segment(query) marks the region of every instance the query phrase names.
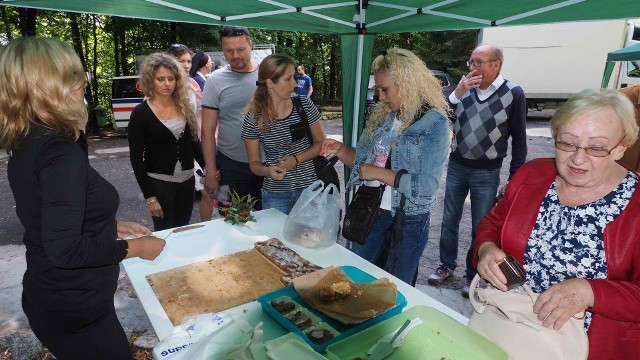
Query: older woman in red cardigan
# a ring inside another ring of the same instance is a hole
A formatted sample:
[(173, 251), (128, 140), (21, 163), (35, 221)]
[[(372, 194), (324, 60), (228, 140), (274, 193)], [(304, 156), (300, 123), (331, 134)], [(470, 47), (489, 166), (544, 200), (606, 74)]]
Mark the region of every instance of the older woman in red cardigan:
[(551, 121), (551, 129), (555, 141), (556, 159), (536, 159), (527, 163), (517, 172), (509, 183), (503, 198), (486, 218), (480, 222), (476, 231), (476, 263), (479, 274), (497, 288), (507, 292), (506, 279), (497, 264), (507, 255), (512, 255), (525, 267), (528, 283), (540, 295), (534, 305), (534, 311), (544, 326), (559, 329), (576, 313), (586, 309), (585, 329), (589, 339), (589, 359), (623, 359), (640, 358), (640, 198), (638, 188), (638, 173), (617, 163), (627, 148), (635, 142), (638, 132), (633, 106), (625, 96), (614, 90), (584, 90), (558, 109)]

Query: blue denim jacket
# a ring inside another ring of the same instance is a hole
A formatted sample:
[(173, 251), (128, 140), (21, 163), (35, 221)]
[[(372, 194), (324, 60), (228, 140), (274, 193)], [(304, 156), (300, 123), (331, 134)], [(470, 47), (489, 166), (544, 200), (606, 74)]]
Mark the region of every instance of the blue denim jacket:
[[(451, 140), (451, 132), (448, 118), (435, 109), (431, 109), (420, 119), (407, 128), (404, 132), (393, 144), (391, 154), (391, 169), (395, 171), (404, 169), (409, 172), (401, 177), (399, 188), (393, 190), (392, 199), (392, 215), (400, 202), (400, 192), (406, 195), (405, 210), (406, 215), (415, 215), (428, 213), (436, 199), (435, 195), (449, 151)], [(371, 139), (367, 140), (362, 136), (356, 146), (355, 161), (347, 187), (361, 184), (359, 177), (359, 166), (363, 163), (372, 163), (372, 149), (384, 134), (391, 130), (396, 113), (392, 111), (386, 119), (381, 121), (381, 125), (372, 135)]]

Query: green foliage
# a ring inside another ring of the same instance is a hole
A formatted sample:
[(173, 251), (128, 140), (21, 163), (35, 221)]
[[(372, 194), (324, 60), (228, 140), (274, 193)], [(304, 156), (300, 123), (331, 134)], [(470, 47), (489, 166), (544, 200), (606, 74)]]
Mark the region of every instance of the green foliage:
[[(136, 56), (165, 50), (173, 43), (182, 43), (194, 50), (204, 50), (219, 49), (218, 26), (125, 18), (88, 14), (77, 14), (78, 24), (85, 64), (91, 69), (96, 79), (91, 89), (93, 106), (102, 105), (110, 109), (111, 89), (111, 78), (116, 76), (135, 75)], [(342, 98), (340, 38), (336, 35), (257, 29), (251, 29), (254, 44), (274, 44), (276, 52), (289, 54), (296, 63), (304, 65), (314, 84), (313, 101), (318, 104), (340, 102)], [(455, 80), (468, 72), (465, 63), (476, 42), (476, 31), (444, 31), (428, 33), (410, 33), (375, 35), (374, 57), (383, 50), (394, 46), (410, 49), (420, 56), (430, 68), (449, 72)], [(56, 37), (72, 44), (72, 22), (68, 13), (38, 10), (36, 20), (36, 35)], [(20, 36), (20, 20), (17, 8), (2, 6), (0, 14), (0, 42), (5, 43), (11, 39)]]
[(374, 46), (373, 55), (374, 57), (389, 48), (394, 47), (404, 48), (412, 51), (424, 61), (431, 70), (441, 70), (450, 74), (455, 82), (463, 75), (467, 74), (469, 70), (465, 63), (468, 59), (475, 46), (477, 34), (476, 30), (462, 30), (460, 31), (451, 31), (412, 33), (390, 34), (377, 35)]
[(231, 192), (231, 202), (223, 205), (227, 205), (220, 210), (224, 217), (224, 221), (232, 223), (234, 225), (251, 221), (255, 221), (255, 219), (251, 213), (258, 199), (251, 199), (248, 195), (240, 197), (233, 189)]

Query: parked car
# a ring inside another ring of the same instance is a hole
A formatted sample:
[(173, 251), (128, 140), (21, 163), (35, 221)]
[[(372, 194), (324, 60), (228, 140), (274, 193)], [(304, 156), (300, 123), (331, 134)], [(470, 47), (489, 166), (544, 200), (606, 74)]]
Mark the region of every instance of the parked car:
[[(372, 108), (378, 100), (375, 89), (375, 82), (374, 75), (370, 75), (367, 89), (367, 95), (365, 103), (365, 123)], [(437, 70), (432, 70), (433, 75), (442, 83), (443, 91), (444, 95), (447, 97), (455, 90), (456, 86), (449, 74), (445, 72)]]
[(114, 118), (114, 125), (116, 128), (126, 130), (128, 126), (129, 119), (132, 111), (138, 104), (142, 103), (144, 96), (140, 90), (138, 85), (139, 75), (134, 76), (130, 76), (116, 77), (112, 78), (112, 97), (111, 101)]

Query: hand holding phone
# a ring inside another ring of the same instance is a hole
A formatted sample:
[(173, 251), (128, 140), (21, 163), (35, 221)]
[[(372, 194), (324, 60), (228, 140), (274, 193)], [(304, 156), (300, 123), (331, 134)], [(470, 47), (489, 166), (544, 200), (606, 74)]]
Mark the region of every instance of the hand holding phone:
[(520, 264), (514, 257), (509, 255), (507, 256), (499, 262), (498, 261), (498, 266), (505, 276), (507, 280), (507, 286), (509, 290), (513, 288), (521, 285), (525, 283), (526, 279), (526, 272)]

